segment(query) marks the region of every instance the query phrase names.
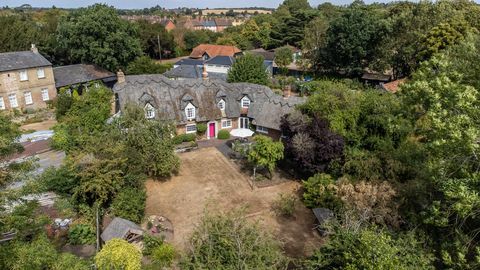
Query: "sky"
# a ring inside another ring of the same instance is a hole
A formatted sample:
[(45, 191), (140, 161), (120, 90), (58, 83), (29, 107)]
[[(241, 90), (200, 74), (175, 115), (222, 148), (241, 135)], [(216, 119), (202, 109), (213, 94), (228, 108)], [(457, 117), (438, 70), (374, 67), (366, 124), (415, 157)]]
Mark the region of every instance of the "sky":
[[(241, 7), (263, 7), (276, 8), (284, 0), (239, 0), (235, 1), (217, 0), (163, 0), (159, 1), (149, 0), (0, 0), (0, 7), (4, 6), (15, 7), (25, 4), (30, 4), (35, 7), (50, 7), (54, 5), (58, 7), (69, 8), (83, 7), (91, 5), (95, 3), (106, 3), (115, 6), (116, 8), (133, 9), (137, 9), (159, 5), (162, 7), (170, 8), (183, 7), (202, 8)], [(348, 0), (332, 0), (328, 1), (320, 0), (309, 0), (312, 6), (316, 6), (321, 3), (326, 2), (330, 2), (336, 4), (348, 4), (352, 2)], [(365, 3), (378, 2), (390, 2), (385, 0), (366, 0)]]

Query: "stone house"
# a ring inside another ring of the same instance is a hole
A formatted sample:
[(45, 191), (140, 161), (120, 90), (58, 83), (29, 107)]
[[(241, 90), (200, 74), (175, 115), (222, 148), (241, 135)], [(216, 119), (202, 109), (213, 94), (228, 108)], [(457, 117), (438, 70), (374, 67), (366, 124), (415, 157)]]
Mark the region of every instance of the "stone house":
[(48, 102), (56, 97), (56, 92), (54, 76), (51, 63), (41, 55), (35, 45), (32, 45), (31, 51), (0, 53), (0, 110), (27, 109), (38, 109), (47, 107)]
[(303, 103), (306, 99), (291, 96), (289, 91), (284, 92), (284, 96), (276, 94), (269, 88), (264, 86), (246, 83), (228, 83), (224, 81), (211, 79), (197, 80), (187, 79), (179, 81), (171, 80), (162, 75), (139, 75), (127, 76), (117, 73), (118, 82), (113, 89), (116, 100), (117, 112), (130, 103), (137, 104), (145, 109), (145, 118), (172, 121), (176, 124), (177, 134), (197, 133), (197, 124), (202, 123), (207, 125), (206, 135), (208, 139), (217, 137), (218, 131), (224, 129), (230, 131), (237, 129), (249, 129), (278, 139), (281, 135), (280, 123), (283, 116), (291, 112), (297, 104)]

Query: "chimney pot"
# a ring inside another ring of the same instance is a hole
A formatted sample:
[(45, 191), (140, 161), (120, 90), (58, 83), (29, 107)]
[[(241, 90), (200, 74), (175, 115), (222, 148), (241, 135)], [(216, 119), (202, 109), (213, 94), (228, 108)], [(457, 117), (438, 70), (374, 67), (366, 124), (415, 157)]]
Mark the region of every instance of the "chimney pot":
[(38, 50), (38, 49), (35, 44), (31, 44), (31, 51), (34, 53), (39, 53)]
[(117, 72), (117, 82), (120, 83), (125, 83), (126, 79), (125, 81), (125, 75), (121, 69)]
[(283, 97), (286, 99), (290, 97), (291, 95), (291, 85), (286, 85), (284, 88), (283, 93)]
[(203, 71), (202, 76), (203, 80), (207, 80), (208, 78), (208, 73), (206, 69), (206, 65), (204, 63), (203, 67)]

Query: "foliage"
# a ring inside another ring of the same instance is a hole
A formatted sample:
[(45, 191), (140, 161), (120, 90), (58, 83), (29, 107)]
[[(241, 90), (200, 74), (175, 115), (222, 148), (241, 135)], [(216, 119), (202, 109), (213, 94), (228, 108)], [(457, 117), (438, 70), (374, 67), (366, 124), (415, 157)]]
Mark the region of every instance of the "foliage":
[(432, 260), (430, 255), (423, 251), (421, 244), (413, 234), (409, 234), (395, 239), (386, 232), (373, 229), (367, 229), (356, 232), (338, 228), (325, 245), (324, 245), (306, 262), (305, 269), (410, 269), (433, 269)]
[(214, 44), (216, 40), (220, 37), (220, 34), (218, 33), (213, 32), (209, 30), (189, 30), (184, 32), (184, 36), (185, 50), (190, 51), (197, 46), (201, 44)]
[(75, 174), (68, 166), (64, 165), (58, 168), (52, 167), (48, 168), (43, 172), (39, 178), (39, 181), (45, 190), (54, 192), (60, 195), (72, 195), (74, 189), (77, 185), (77, 179)]
[(257, 167), (262, 167), (268, 169), (269, 172), (272, 173), (276, 165), (276, 163), (284, 157), (284, 145), (280, 142), (275, 142), (269, 137), (261, 135), (254, 136), (254, 143), (248, 153), (248, 161), (252, 163)]
[(220, 130), (217, 135), (217, 138), (221, 140), (226, 140), (230, 138), (230, 133), (226, 130)]
[(303, 200), (305, 205), (310, 208), (316, 208), (321, 207), (333, 210), (340, 209), (342, 201), (336, 196), (336, 188), (334, 179), (330, 175), (324, 174), (317, 174), (307, 179), (309, 180), (303, 182), (303, 189), (304, 187)]
[(106, 5), (96, 4), (87, 8), (82, 8), (71, 12), (66, 16), (61, 18), (57, 30), (57, 38), (59, 50), (67, 52), (65, 62), (70, 63), (87, 62), (95, 64), (109, 70), (114, 71), (122, 67), (126, 67), (128, 63), (134, 59), (142, 53), (140, 42), (139, 43), (137, 28), (132, 24), (127, 21), (121, 19), (116, 13), (115, 9)]
[(176, 252), (173, 246), (167, 243), (165, 243), (155, 248), (152, 253), (152, 259), (155, 264), (161, 267), (169, 267), (171, 266), (176, 255)]
[(129, 75), (153, 74), (161, 74), (169, 70), (169, 69), (173, 68), (173, 64), (161, 64), (157, 63), (149, 57), (147, 56), (143, 56), (136, 58), (133, 62), (129, 63), (126, 72)]
[(90, 264), (89, 262), (85, 260), (68, 253), (62, 253), (57, 259), (53, 265), (52, 266), (51, 270), (62, 270), (66, 269), (77, 270), (88, 270), (92, 268), (90, 268)]
[[(152, 58), (167, 57), (172, 57), (171, 53), (174, 51), (175, 45), (174, 38), (172, 34), (166, 31), (165, 27), (159, 23), (152, 23), (146, 20), (140, 20), (136, 22), (138, 30), (139, 39), (140, 39), (143, 50), (145, 54)], [(159, 52), (160, 49), (161, 55)]]
[(57, 121), (60, 121), (63, 116), (65, 116), (72, 106), (73, 102), (73, 96), (67, 92), (67, 89), (60, 89), (54, 102), (55, 112), (55, 114)]
[(207, 130), (207, 125), (204, 123), (200, 123), (196, 125), (197, 131), (198, 134), (200, 135), (204, 135)]
[(340, 136), (330, 130), (330, 126), (328, 122), (317, 115), (311, 118), (298, 112), (293, 112), (282, 119), (282, 131), (284, 135), (284, 141), (286, 157), (292, 160), (297, 164), (298, 172), (309, 175), (319, 172), (325, 172), (333, 161), (340, 159), (343, 155), (344, 143), (344, 139)]
[(29, 201), (27, 202), (23, 202), (13, 208), (12, 212), (3, 211), (0, 215), (0, 229), (5, 232), (16, 231), (16, 240), (23, 241), (29, 239), (38, 235), (44, 230), (44, 226), (49, 223), (49, 218), (43, 215), (39, 215), (37, 211), (39, 207), (38, 201)]
[(107, 241), (102, 249), (95, 257), (95, 264), (99, 270), (117, 269), (134, 270), (141, 270), (141, 261), (142, 255), (140, 250), (135, 246), (122, 239), (114, 239)]
[(230, 69), (228, 73), (228, 82), (234, 83), (235, 82), (245, 82), (258, 84), (265, 85), (268, 83), (268, 74), (263, 62), (264, 61), (263, 57), (247, 53), (247, 54), (237, 59)]
[(143, 220), (145, 206), (146, 202), (146, 192), (143, 190), (139, 190), (131, 188), (127, 188), (120, 191), (115, 197), (112, 202), (111, 209), (113, 215), (117, 217), (121, 217), (125, 219), (133, 221), (135, 223), (139, 223)]
[(274, 200), (273, 207), (274, 209), (277, 214), (280, 215), (289, 217), (292, 216), (295, 210), (295, 206), (297, 199), (296, 195), (294, 194), (285, 194), (281, 193), (275, 201)]
[[(12, 122), (10, 118), (4, 114), (0, 113), (0, 164), (6, 161), (7, 157), (16, 153), (23, 151), (23, 146), (16, 141), (21, 135), (18, 125)], [(12, 167), (0, 165), (0, 187), (4, 186), (13, 180), (14, 176), (12, 174), (13, 172)]]
[(53, 245), (49, 242), (46, 236), (42, 235), (37, 238), (29, 243), (23, 243), (19, 242), (15, 244), (13, 248), (15, 256), (11, 262), (10, 269), (19, 270), (29, 269), (36, 270), (49, 269), (51, 265), (55, 263), (57, 254), (55, 249)]
[(291, 48), (287, 46), (279, 48), (275, 52), (275, 57), (274, 61), (283, 71), (286, 75), (286, 70), (287, 66), (291, 64), (293, 61), (293, 53)]
[(178, 135), (173, 138), (173, 143), (176, 145), (180, 144), (184, 142), (194, 142), (196, 139), (196, 134), (192, 133), (188, 134), (182, 134)]
[(214, 215), (207, 213), (193, 233), (189, 243), (189, 250), (182, 262), (182, 269), (236, 269), (240, 268), (249, 269), (285, 269), (288, 263), (280, 248), (279, 244), (272, 236), (261, 229), (258, 224), (251, 224), (238, 212), (231, 212), (229, 213), (221, 213)]
[(68, 234), (68, 240), (70, 244), (77, 245), (94, 244), (96, 240), (95, 231), (95, 229), (90, 225), (86, 224), (83, 224), (79, 223), (81, 224), (75, 224), (70, 227)]
[(162, 239), (158, 237), (150, 235), (151, 234), (145, 234), (143, 237), (143, 243), (144, 247), (143, 252), (144, 255), (151, 255), (155, 249), (156, 250), (159, 247), (164, 243)]

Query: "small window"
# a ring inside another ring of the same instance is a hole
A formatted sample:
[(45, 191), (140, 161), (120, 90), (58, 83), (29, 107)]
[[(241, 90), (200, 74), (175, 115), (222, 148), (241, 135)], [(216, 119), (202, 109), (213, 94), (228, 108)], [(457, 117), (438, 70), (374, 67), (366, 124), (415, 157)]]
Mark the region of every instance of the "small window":
[(189, 120), (195, 119), (196, 114), (195, 111), (195, 107), (190, 103), (186, 106), (185, 111), (185, 113), (188, 121)]
[(242, 108), (249, 108), (251, 100), (250, 102), (250, 99), (246, 96), (241, 99), (241, 104)]
[(37, 75), (38, 79), (42, 79), (45, 78), (45, 73), (43, 68), (39, 68), (38, 70), (37, 68)]
[(223, 99), (219, 101), (217, 105), (219, 109), (223, 111), (224, 109), (225, 111), (225, 102)]
[(230, 119), (225, 119), (227, 120), (222, 120), (221, 125), (223, 130), (224, 127), (225, 128), (231, 128), (232, 126), (232, 120)]
[(196, 125), (194, 124), (190, 125), (186, 125), (186, 132), (187, 134), (192, 133), (196, 133), (197, 129), (196, 131)]
[(0, 96), (0, 110), (5, 110), (5, 105), (3, 97)]
[(41, 90), (42, 100), (44, 101), (48, 101), (49, 99), (49, 93), (47, 88)]
[(256, 131), (262, 133), (268, 134), (268, 128), (261, 126), (256, 126)]
[(154, 107), (151, 104), (147, 104), (145, 107), (145, 116), (147, 119), (151, 119), (155, 118), (155, 111)]
[(9, 97), (10, 107), (13, 108), (17, 108), (18, 106), (18, 104), (16, 94), (12, 94), (7, 97)]
[(20, 77), (20, 81), (27, 81), (28, 79), (28, 75), (27, 70), (23, 70), (19, 72)]
[(31, 92), (25, 92), (24, 95), (25, 103), (26, 105), (30, 105), (33, 104), (32, 96)]

